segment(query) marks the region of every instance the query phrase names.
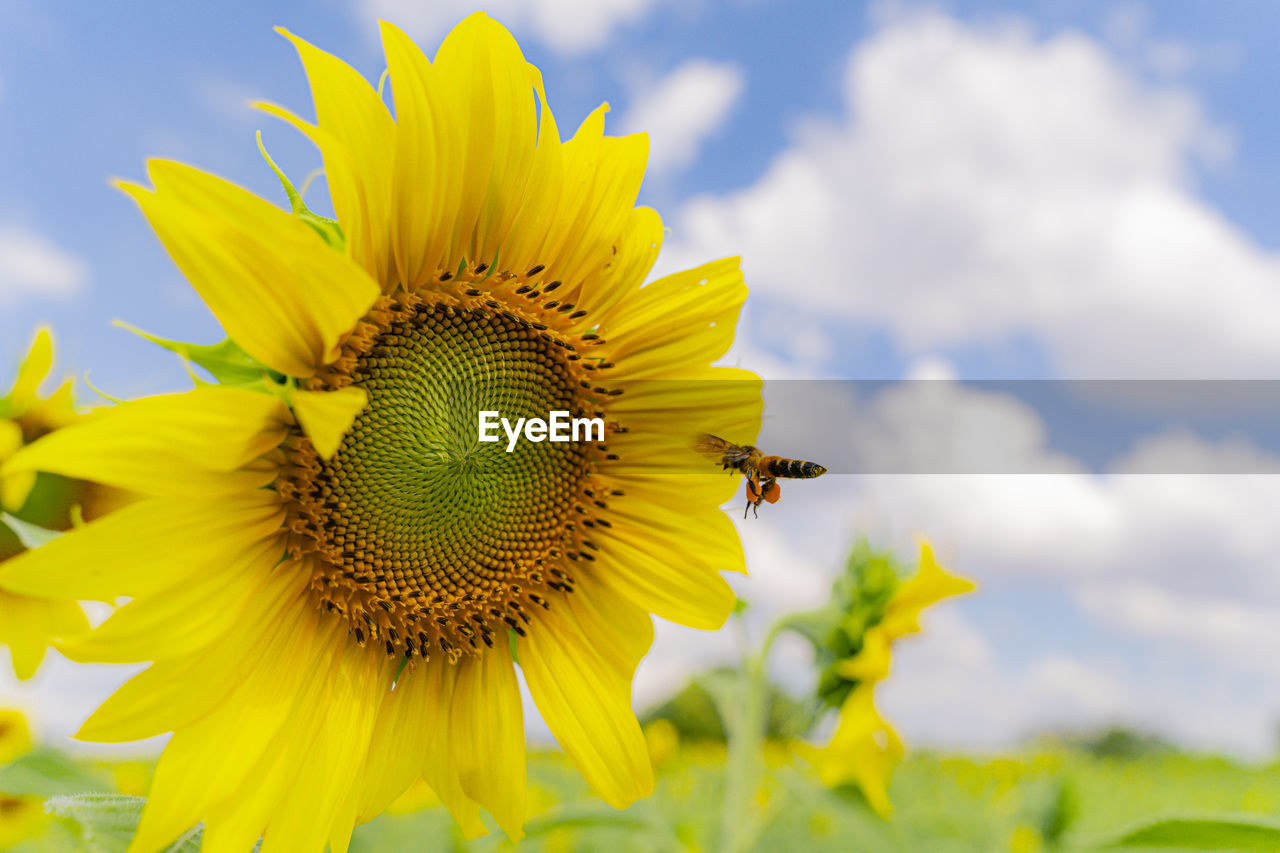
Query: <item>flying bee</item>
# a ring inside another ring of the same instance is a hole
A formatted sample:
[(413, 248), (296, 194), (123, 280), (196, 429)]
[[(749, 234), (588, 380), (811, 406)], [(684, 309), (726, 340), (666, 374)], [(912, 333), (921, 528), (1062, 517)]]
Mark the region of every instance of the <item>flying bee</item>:
[(819, 477), (828, 470), (824, 466), (811, 462), (764, 454), (757, 447), (737, 445), (713, 435), (704, 434), (694, 446), (695, 450), (710, 456), (720, 462), (723, 469), (741, 472), (746, 479), (747, 505), (744, 509), (744, 519), (748, 510), (753, 510), (758, 518), (758, 506), (763, 501), (776, 504), (780, 497), (780, 487), (776, 481), (780, 478), (809, 479)]

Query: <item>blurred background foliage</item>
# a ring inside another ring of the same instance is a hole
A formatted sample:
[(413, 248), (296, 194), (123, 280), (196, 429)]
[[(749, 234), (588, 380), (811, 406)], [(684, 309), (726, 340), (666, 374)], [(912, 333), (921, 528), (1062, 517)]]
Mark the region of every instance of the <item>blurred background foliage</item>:
[[(765, 747), (765, 774), (753, 798), (762, 825), (752, 851), (980, 853), (1089, 850), (1153, 816), (1213, 812), (1280, 816), (1280, 766), (1241, 764), (1223, 757), (1185, 753), (1144, 733), (1117, 728), (1103, 731), (1037, 738), (1020, 751), (996, 755), (969, 755), (918, 750), (908, 753), (889, 786), (896, 808), (890, 820), (880, 819), (854, 792), (825, 789), (808, 766), (775, 740)], [(532, 751), (529, 764), (531, 815), (525, 840), (513, 844), (498, 832), (469, 843), (460, 837), (452, 820), (425, 786), (413, 787), (382, 816), (356, 830), (352, 853), (415, 851), (555, 851), (561, 853), (718, 850), (725, 765), (725, 743), (714, 735), (715, 707), (692, 686), (659, 707), (681, 713), (650, 712), (646, 729), (658, 777), (655, 795), (620, 813), (598, 802), (563, 755), (550, 751)], [(18, 853), (124, 853), (132, 827), (127, 813), (94, 814), (93, 804), (78, 811), (52, 800), (57, 816), (45, 813), (44, 800), (94, 793), (140, 796), (147, 790), (151, 761), (73, 757), (36, 747), (0, 769), (0, 848)], [(197, 834), (170, 849), (192, 853), (199, 850)], [(130, 799), (135, 819), (143, 801)], [(692, 725), (686, 738), (680, 728), (686, 720)]]

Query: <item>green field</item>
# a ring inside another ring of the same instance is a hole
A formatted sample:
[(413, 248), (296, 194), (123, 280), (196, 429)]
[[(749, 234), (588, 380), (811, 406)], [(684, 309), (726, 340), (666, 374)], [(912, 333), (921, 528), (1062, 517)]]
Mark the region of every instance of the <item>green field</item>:
[[(888, 821), (876, 816), (853, 790), (828, 790), (817, 781), (810, 768), (781, 744), (771, 743), (765, 748), (765, 771), (753, 798), (751, 843), (746, 849), (757, 851), (926, 851), (930, 853), (972, 853), (1089, 850), (1120, 836), (1129, 827), (1168, 815), (1251, 815), (1260, 819), (1280, 814), (1280, 767), (1244, 765), (1216, 756), (1195, 756), (1173, 751), (1134, 756), (1103, 756), (1095, 749), (1049, 746), (997, 756), (911, 752), (898, 769), (890, 788), (896, 810)], [(352, 851), (609, 851), (720, 851), (726, 748), (714, 742), (678, 744), (660, 727), (650, 737), (658, 777), (655, 795), (620, 813), (595, 799), (568, 761), (552, 750), (531, 753), (529, 767), (531, 816), (526, 839), (515, 845), (497, 832), (469, 843), (460, 838), (452, 821), (425, 788), (412, 789), (392, 810), (356, 831)], [(44, 750), (0, 771), (0, 784), (43, 796), (95, 790), (143, 794), (151, 766), (146, 762), (70, 762)], [(123, 851), (127, 832), (43, 817), (35, 835), (10, 848), (20, 853), (84, 850), (100, 853)], [(1264, 845), (1231, 849), (1273, 849)]]
[[(787, 760), (779, 748), (754, 799), (759, 830), (752, 851), (922, 851), (944, 853), (1093, 849), (1132, 826), (1165, 815), (1249, 813), (1261, 817), (1280, 814), (1280, 768), (1246, 766), (1218, 757), (1177, 754), (1131, 758), (1100, 757), (1077, 751), (1042, 751), (996, 756), (974, 756), (920, 752), (908, 755), (890, 786), (896, 809), (890, 820), (878, 819), (852, 791), (830, 791), (819, 784), (801, 760)], [(455, 838), (448, 817), (436, 811), (382, 817), (357, 831), (355, 849), (366, 851), (437, 849), (584, 851), (720, 850), (719, 818), (724, 775), (723, 749), (708, 746), (679, 749), (660, 763), (656, 794), (624, 812), (614, 812), (594, 801), (569, 765), (551, 755), (534, 756), (530, 770), (534, 801), (546, 802), (529, 824), (530, 837), (518, 845), (486, 839), (467, 845)], [(427, 846), (414, 847), (411, 840), (433, 839)]]

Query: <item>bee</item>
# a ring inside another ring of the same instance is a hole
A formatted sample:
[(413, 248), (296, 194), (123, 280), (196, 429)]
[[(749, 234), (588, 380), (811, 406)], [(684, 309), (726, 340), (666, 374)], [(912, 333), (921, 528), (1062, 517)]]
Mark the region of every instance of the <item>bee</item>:
[(694, 446), (695, 450), (710, 456), (720, 462), (723, 469), (741, 472), (746, 478), (747, 505), (744, 509), (744, 519), (748, 510), (753, 510), (758, 518), (758, 506), (763, 501), (776, 504), (780, 497), (780, 488), (776, 481), (780, 478), (809, 479), (819, 477), (828, 470), (824, 466), (811, 462), (764, 454), (757, 447), (737, 445), (713, 435), (704, 434)]

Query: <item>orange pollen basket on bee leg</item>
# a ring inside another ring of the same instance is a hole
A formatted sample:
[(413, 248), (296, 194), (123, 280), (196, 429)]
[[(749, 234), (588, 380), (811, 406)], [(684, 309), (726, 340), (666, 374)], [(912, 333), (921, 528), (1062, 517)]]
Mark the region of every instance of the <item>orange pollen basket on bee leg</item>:
[(425, 658), (441, 653), (451, 661), (505, 642), (508, 628), (523, 635), (530, 624), (529, 607), (552, 607), (555, 593), (572, 593), (575, 581), (564, 561), (593, 560), (594, 543), (586, 536), (607, 507), (593, 472), (608, 449), (604, 443), (521, 442), (509, 453), (506, 441), (478, 442), (478, 412), (492, 409), (513, 420), (567, 410), (575, 417), (602, 417), (610, 391), (583, 367), (580, 351), (600, 343), (597, 335), (561, 331), (571, 313), (540, 297), (559, 286), (505, 273), (487, 275), (483, 265), (456, 276), (445, 274), (418, 293), (395, 292), (381, 298), (348, 340), (339, 359), (311, 382), (314, 389), (360, 386), (370, 395), (333, 458), (324, 461), (300, 432), (287, 442), (289, 464), (278, 486), (290, 505), (291, 556), (313, 561), (312, 588), (320, 606), (345, 616), (356, 642), (382, 645), (391, 657)]

